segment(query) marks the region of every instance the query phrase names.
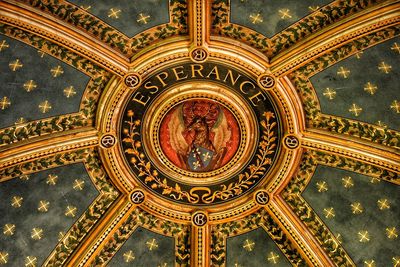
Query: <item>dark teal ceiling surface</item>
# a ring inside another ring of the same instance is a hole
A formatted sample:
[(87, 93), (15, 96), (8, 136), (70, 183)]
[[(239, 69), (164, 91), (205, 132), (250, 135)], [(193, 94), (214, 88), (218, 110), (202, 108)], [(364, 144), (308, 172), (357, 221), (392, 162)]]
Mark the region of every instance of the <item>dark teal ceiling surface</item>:
[(372, 261), (378, 266), (393, 266), (392, 260), (400, 255), (399, 237), (400, 223), (400, 187), (385, 181), (352, 172), (325, 166), (318, 166), (308, 186), (302, 195), (330, 230), (336, 236), (357, 266), (365, 266)]
[(332, 0), (308, 0), (304, 1), (294, 0), (283, 1), (275, 0), (231, 0), (231, 22), (245, 26), (254, 30), (268, 37), (271, 37), (278, 33), (297, 21), (323, 6), (330, 3)]
[(400, 74), (399, 62), (400, 56), (400, 37), (395, 38), (360, 52), (340, 62), (313, 76), (311, 81), (317, 93), (323, 113), (358, 120), (391, 128), (391, 129), (400, 130), (400, 91), (398, 81)]
[(46, 118), (64, 114), (78, 112), (82, 96), (86, 86), (90, 78), (86, 75), (72, 67), (36, 49), (18, 41), (0, 34), (0, 78), (1, 82), (0, 89), (0, 128), (12, 126), (17, 122), (24, 122)]
[(145, 30), (155, 26), (169, 22), (168, 0), (149, 0), (145, 1), (137, 0), (117, 0), (109, 1), (87, 0), (70, 0), (68, 1), (82, 8), (96, 16), (129, 37), (131, 37)]
[(290, 262), (286, 258), (264, 229), (258, 228), (247, 233), (229, 238), (227, 240), (227, 267), (248, 267), (271, 266), (291, 266)]
[[(22, 176), (0, 183), (0, 198), (3, 203), (0, 207), (0, 253), (7, 254), (8, 262), (7, 266), (37, 266), (43, 263), (62, 237), (67, 233), (69, 229), (94, 200), (98, 194), (89, 177), (83, 164), (75, 164)], [(37, 265), (25, 265), (32, 259)]]

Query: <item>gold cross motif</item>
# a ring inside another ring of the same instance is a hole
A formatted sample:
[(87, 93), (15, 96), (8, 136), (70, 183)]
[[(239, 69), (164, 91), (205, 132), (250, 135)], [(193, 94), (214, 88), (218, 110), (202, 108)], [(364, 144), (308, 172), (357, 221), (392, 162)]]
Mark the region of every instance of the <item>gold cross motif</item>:
[(58, 66), (53, 68), (49, 71), (51, 72), (53, 77), (55, 78), (63, 74), (64, 72), (61, 66)]
[(143, 24), (147, 24), (150, 18), (150, 15), (145, 15), (142, 13), (141, 12), (138, 16), (137, 22)]
[(361, 214), (363, 212), (363, 208), (360, 202), (356, 202), (351, 204), (352, 212), (354, 214)]
[(14, 71), (14, 72), (23, 67), (23, 64), (19, 61), (21, 60), (17, 59), (14, 61), (9, 63), (9, 66), (12, 71)]
[(67, 98), (73, 97), (76, 93), (76, 92), (73, 86), (70, 86), (68, 87), (63, 90), (64, 94)]
[(272, 264), (276, 264), (278, 263), (279, 255), (275, 254), (273, 253), (275, 252), (270, 252), (269, 256), (270, 255), (271, 256), (267, 257), (267, 259), (268, 261), (274, 263)]
[(119, 14), (121, 11), (120, 9), (116, 9), (112, 8), (109, 10), (108, 17), (111, 18), (117, 19), (119, 18)]
[(320, 192), (324, 192), (328, 191), (328, 187), (326, 182), (324, 181), (320, 181), (316, 183), (316, 185), (319, 193)]
[(394, 100), (391, 105), (390, 108), (397, 113), (400, 113), (400, 105), (398, 101), (396, 100)]
[(23, 86), (26, 91), (29, 92), (33, 91), (37, 86), (37, 84), (32, 80), (28, 80), (30, 81), (25, 82)]
[(31, 238), (35, 240), (40, 240), (43, 236), (43, 229), (39, 228), (33, 228), (31, 234)]
[(20, 117), (16, 122), (15, 120), (15, 125), (18, 125), (26, 123), (26, 120), (22, 117)]
[(359, 116), (362, 111), (362, 108), (357, 105), (354, 102), (349, 110), (349, 112), (350, 112), (357, 117), (358, 116)]
[(24, 197), (18, 196), (14, 196), (12, 199), (11, 205), (13, 206), (11, 207), (18, 208), (22, 206), (23, 198)]
[(1, 251), (0, 254), (0, 265), (3, 264), (7, 264), (8, 260), (8, 258), (9, 254), (7, 252)]
[(41, 50), (39, 50), (37, 51), (40, 56), (40, 58), (43, 58), (45, 54), (45, 52)]
[(355, 56), (358, 60), (359, 59), (362, 57), (363, 51), (360, 51), (356, 53)]
[(320, 7), (321, 6), (309, 6), (308, 8), (310, 12), (314, 12), (318, 10)]
[(47, 113), (52, 107), (48, 101), (49, 100), (45, 100), (45, 101), (39, 104), (39, 106), (38, 106), (42, 113)]
[(132, 250), (125, 252), (123, 255), (125, 262), (128, 263), (132, 262), (135, 258), (135, 257)]
[(392, 258), (393, 266), (396, 267), (400, 267), (400, 257), (394, 257)]
[(370, 239), (368, 231), (362, 231), (358, 232), (358, 235), (360, 239), (359, 238), (359, 242), (364, 242), (362, 243), (369, 242), (370, 240)]
[(57, 175), (49, 174), (46, 181), (46, 184), (51, 185), (55, 185), (57, 183), (58, 177)]
[(375, 267), (376, 265), (375, 266), (375, 261), (373, 260), (366, 260), (365, 262), (364, 260), (365, 267)]
[(342, 183), (345, 188), (349, 188), (355, 185), (354, 184), (354, 183), (351, 177), (349, 176), (345, 177), (342, 178)]
[(256, 13), (258, 14), (251, 14), (249, 17), (249, 18), (253, 24), (262, 23), (263, 21), (263, 19), (260, 13)]
[(5, 224), (3, 228), (3, 234), (7, 236), (11, 236), (14, 235), (16, 227), (14, 224)]
[(389, 199), (379, 199), (377, 202), (379, 209), (382, 210), (388, 209), (390, 208), (390, 204), (388, 200)]
[(64, 214), (65, 214), (66, 217), (70, 217), (72, 218), (76, 216), (77, 208), (73, 206), (67, 206), (67, 207)]
[(11, 104), (11, 102), (8, 98), (8, 97), (5, 96), (1, 99), (0, 104), (0, 108), (3, 110), (7, 109)]
[[(396, 41), (391, 47), (391, 51), (392, 50), (398, 53), (399, 55), (400, 53), (400, 47), (397, 43)], [(0, 50), (1, 52), (1, 48), (0, 46)]]
[(1, 52), (6, 49), (10, 47), (9, 46), (6, 41), (7, 40), (2, 40), (0, 43), (0, 52)]
[(386, 74), (387, 74), (391, 71), (392, 67), (384, 62), (382, 62), (378, 65), (378, 69)]
[(152, 251), (153, 249), (157, 249), (158, 247), (158, 245), (156, 239), (153, 238), (150, 242), (150, 240), (146, 242), (146, 244), (149, 250)]
[(49, 204), (50, 204), (49, 202), (44, 200), (40, 200), (39, 203), (38, 207), (38, 211), (43, 212), (47, 212), (49, 208)]
[(83, 190), (84, 186), (85, 181), (84, 183), (84, 181), (79, 179), (75, 179), (73, 186), (73, 189), (77, 191)]
[(372, 95), (374, 95), (378, 88), (374, 85), (370, 83), (372, 82), (367, 82), (367, 85), (366, 83), (364, 87), (364, 91), (365, 91), (371, 94)]
[(25, 267), (35, 267), (37, 263), (37, 258), (33, 256), (27, 256), (25, 260)]
[(394, 239), (398, 238), (397, 229), (394, 227), (390, 228), (386, 228), (386, 234), (389, 239)]
[(344, 78), (348, 78), (350, 73), (350, 70), (342, 66), (342, 68), (341, 66), (337, 72), (337, 75), (339, 75), (343, 77)]
[(324, 208), (324, 211), (323, 209), (326, 218), (329, 219), (335, 217), (335, 212), (333, 207), (329, 207), (331, 208)]
[(281, 19), (292, 18), (292, 16), (290, 14), (290, 10), (288, 9), (282, 9), (277, 12), (279, 12), (281, 16), (280, 17)]
[(252, 241), (248, 239), (246, 239), (244, 243), (243, 248), (248, 251), (252, 251), (254, 248), (255, 247), (255, 243)]
[(332, 89), (328, 88), (326, 88), (323, 94), (326, 97), (330, 100), (333, 100), (334, 99), (336, 95), (336, 91)]

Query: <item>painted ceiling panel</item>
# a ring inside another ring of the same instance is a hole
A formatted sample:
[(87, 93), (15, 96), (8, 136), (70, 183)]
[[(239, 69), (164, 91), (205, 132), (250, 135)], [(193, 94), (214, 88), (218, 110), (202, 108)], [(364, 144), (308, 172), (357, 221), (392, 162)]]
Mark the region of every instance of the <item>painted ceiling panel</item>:
[(394, 266), (393, 261), (400, 256), (399, 238), (400, 220), (400, 208), (399, 204), (400, 196), (400, 186), (375, 178), (336, 168), (319, 165), (303, 194), (304, 197), (323, 221), (330, 229), (353, 260), (357, 266), (367, 266), (373, 262), (378, 266)]
[(311, 77), (311, 81), (317, 93), (323, 113), (362, 121), (387, 127), (398, 130), (400, 129), (400, 96), (398, 82), (400, 71), (398, 67), (398, 63), (400, 56), (400, 38), (397, 37), (360, 52), (342, 61)]
[(0, 35), (0, 79), (2, 82), (0, 88), (0, 128), (14, 125), (16, 123), (21, 123), (68, 113), (78, 112), (83, 92), (90, 78), (86, 75), (72, 67), (32, 47), (3, 35)]
[(107, 1), (85, 0), (70, 0), (68, 1), (77, 5), (96, 16), (102, 20), (115, 28), (129, 37), (131, 37), (145, 30), (155, 26), (169, 22), (169, 17), (168, 0), (150, 0), (146, 1), (136, 0), (121, 0)]
[(168, 237), (152, 232), (141, 227), (138, 227), (115, 255), (108, 265), (109, 266), (134, 266), (165, 267), (174, 266), (175, 257), (174, 252), (174, 240), (172, 237)]
[(297, 21), (323, 6), (330, 3), (330, 0), (310, 0), (304, 1), (292, 0), (288, 1), (268, 0), (231, 0), (231, 22), (245, 26), (254, 30), (268, 37), (271, 37), (277, 33), (278, 33)]
[[(15, 178), (0, 184), (0, 197), (2, 201), (0, 208), (0, 225), (1, 229), (0, 236), (0, 252), (8, 255), (7, 266), (36, 266), (42, 264), (54, 249), (56, 245), (74, 223), (88, 207), (98, 194), (89, 177), (83, 164), (75, 164), (57, 168)], [(36, 265), (28, 265), (29, 261)]]
[(262, 228), (258, 228), (247, 233), (229, 238), (227, 240), (227, 267), (247, 267), (270, 266), (291, 266), (290, 262), (286, 258), (269, 236)]

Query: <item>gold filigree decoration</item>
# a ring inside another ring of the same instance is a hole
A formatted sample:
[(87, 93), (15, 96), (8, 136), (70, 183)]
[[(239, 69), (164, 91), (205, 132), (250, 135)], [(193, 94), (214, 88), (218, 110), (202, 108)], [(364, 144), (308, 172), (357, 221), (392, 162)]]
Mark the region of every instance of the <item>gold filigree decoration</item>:
[[(144, 153), (139, 150), (142, 146), (138, 129), (141, 123), (140, 119), (134, 119), (134, 112), (130, 109), (127, 113), (130, 120), (125, 122), (130, 128), (124, 128), (124, 137), (123, 142), (130, 144), (131, 148), (125, 149), (125, 153), (131, 155), (130, 164), (139, 172), (138, 177), (146, 176), (144, 182), (149, 185), (153, 189), (162, 189), (162, 195), (167, 195), (176, 200), (186, 200), (190, 203), (194, 204), (198, 203), (201, 199), (203, 203), (208, 204), (213, 203), (216, 199), (225, 200), (240, 195), (243, 191), (248, 189), (259, 179), (264, 175), (267, 170), (267, 166), (272, 164), (271, 155), (275, 153), (277, 135), (274, 129), (277, 125), (274, 113), (269, 111), (264, 113), (265, 120), (260, 122), (263, 129), (261, 138), (256, 155), (257, 158), (255, 164), (249, 165), (244, 173), (239, 174), (237, 181), (232, 182), (227, 185), (222, 184), (221, 189), (212, 192), (210, 188), (206, 187), (194, 187), (189, 192), (182, 190), (181, 186), (177, 183), (173, 186), (169, 184), (167, 179), (160, 177), (158, 171), (152, 168), (151, 163), (147, 161)], [(205, 192), (201, 197), (195, 192)]]

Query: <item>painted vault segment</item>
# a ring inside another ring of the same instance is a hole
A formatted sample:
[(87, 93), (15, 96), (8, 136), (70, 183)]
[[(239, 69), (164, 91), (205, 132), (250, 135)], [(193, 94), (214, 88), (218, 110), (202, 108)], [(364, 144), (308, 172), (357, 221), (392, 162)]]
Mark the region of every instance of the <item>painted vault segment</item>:
[(10, 38), (4, 35), (0, 35), (0, 78), (2, 82), (0, 89), (0, 128), (2, 128), (35, 120), (71, 113), (78, 112), (83, 93), (90, 78), (81, 72), (70, 66), (54, 58), (43, 51), (29, 46), (16, 40)]
[[(45, 261), (59, 241), (61, 241), (70, 228), (98, 195), (97, 191), (87, 173), (83, 163), (79, 163), (61, 167), (28, 175), (22, 175), (16, 178), (0, 183), (0, 194), (2, 201), (0, 208), (0, 225), (1, 229), (0, 238), (0, 254), (6, 258), (7, 266), (39, 266)], [(0, 264), (5, 262), (0, 258)]]
[(312, 76), (310, 80), (317, 93), (321, 108), (322, 113), (362, 121), (380, 126), (398, 130), (400, 129), (400, 104), (399, 89), (397, 83), (400, 71), (397, 65), (400, 55), (400, 38), (396, 37), (375, 46), (359, 52), (352, 56)]
[(346, 250), (357, 266), (396, 266), (395, 261), (400, 256), (399, 243), (400, 211), (399, 202), (400, 190), (399, 186), (386, 181), (360, 174), (327, 166), (318, 165), (314, 174), (302, 195), (318, 215), (335, 235), (338, 241)]

